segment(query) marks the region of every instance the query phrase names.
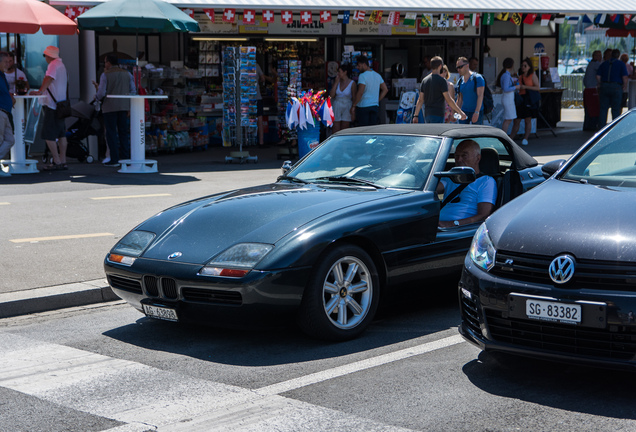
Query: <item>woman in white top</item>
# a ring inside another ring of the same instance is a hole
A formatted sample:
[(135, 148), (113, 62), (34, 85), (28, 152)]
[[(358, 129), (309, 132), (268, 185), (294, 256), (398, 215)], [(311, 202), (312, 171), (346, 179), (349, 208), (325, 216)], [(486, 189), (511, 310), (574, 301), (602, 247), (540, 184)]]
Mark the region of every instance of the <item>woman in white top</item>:
[(503, 94), (502, 99), (502, 103), (504, 110), (504, 120), (502, 126), (504, 132), (508, 133), (508, 129), (512, 121), (517, 118), (515, 102), (515, 92), (519, 90), (520, 87), (518, 81), (512, 77), (514, 64), (514, 60), (511, 58), (505, 58), (503, 62), (503, 68), (496, 80), (496, 85), (502, 88)]
[(351, 66), (347, 64), (339, 65), (336, 78), (333, 84), (330, 92), (330, 96), (332, 100), (332, 106), (334, 113), (334, 121), (332, 129), (334, 134), (340, 130), (348, 128), (353, 120), (351, 113), (351, 109), (353, 101), (353, 97), (356, 93), (357, 87), (355, 82), (350, 78)]

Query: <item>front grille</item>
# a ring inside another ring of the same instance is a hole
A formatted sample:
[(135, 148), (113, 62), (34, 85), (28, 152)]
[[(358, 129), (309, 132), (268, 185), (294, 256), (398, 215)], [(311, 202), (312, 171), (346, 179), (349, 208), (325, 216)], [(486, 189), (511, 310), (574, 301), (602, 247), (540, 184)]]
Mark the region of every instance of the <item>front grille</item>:
[[(610, 261), (584, 260), (577, 258), (574, 276), (570, 282), (558, 286), (565, 288), (613, 290), (636, 292), (636, 265), (632, 263), (625, 263)], [(498, 250), (496, 257), (495, 264), (489, 273), (503, 278), (547, 285), (554, 285), (548, 274), (549, 265), (555, 257), (551, 256), (531, 255)]]
[(466, 326), (475, 333), (479, 335), (481, 334), (481, 330), (479, 322), (479, 314), (478, 310), (477, 305), (474, 299), (470, 299), (466, 297), (462, 294), (460, 294), (461, 298), (462, 314), (463, 321)]
[(114, 275), (107, 275), (108, 281), (111, 287), (125, 291), (127, 291), (138, 294), (142, 294), (141, 282), (137, 280), (132, 279), (128, 279), (120, 276)]
[(148, 295), (151, 296), (158, 297), (159, 295), (157, 278), (155, 276), (147, 275), (143, 277), (143, 278), (145, 289)]
[(161, 285), (164, 297), (168, 299), (177, 299), (178, 294), (177, 291), (177, 285), (175, 280), (171, 278), (161, 278)]
[(492, 339), (498, 342), (537, 349), (541, 349), (553, 352), (616, 360), (633, 360), (636, 354), (636, 332), (632, 327), (616, 326), (613, 330), (586, 328), (566, 324), (509, 318), (503, 318), (501, 312), (486, 309), (486, 320)]
[(217, 304), (242, 305), (242, 297), (240, 293), (235, 291), (228, 291), (214, 290), (195, 288), (182, 288), (181, 292), (184, 300), (188, 301)]

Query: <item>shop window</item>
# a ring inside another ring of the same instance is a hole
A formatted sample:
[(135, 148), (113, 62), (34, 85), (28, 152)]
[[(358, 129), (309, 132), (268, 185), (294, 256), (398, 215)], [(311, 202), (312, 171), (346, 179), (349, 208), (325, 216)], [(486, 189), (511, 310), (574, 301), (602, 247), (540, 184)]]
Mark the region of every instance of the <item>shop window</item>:
[(495, 20), (493, 24), (487, 27), (489, 36), (521, 36), (521, 26), (516, 26), (513, 22), (509, 21), (501, 21)]
[(540, 21), (536, 21), (532, 25), (524, 24), (524, 36), (555, 36), (556, 24), (551, 20), (547, 26), (541, 26)]

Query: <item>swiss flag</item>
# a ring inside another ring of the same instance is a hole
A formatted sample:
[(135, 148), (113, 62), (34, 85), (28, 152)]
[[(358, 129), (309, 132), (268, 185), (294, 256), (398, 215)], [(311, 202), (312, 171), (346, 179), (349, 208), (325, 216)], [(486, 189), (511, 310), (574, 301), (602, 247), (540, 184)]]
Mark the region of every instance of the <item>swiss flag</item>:
[(209, 19), (213, 22), (215, 21), (215, 14), (214, 9), (203, 9), (203, 12), (207, 15)]
[(538, 14), (534, 13), (536, 14), (527, 14), (524, 19), (523, 22), (523, 23), (528, 24), (533, 24), (536, 19), (538, 15)]
[(365, 15), (366, 15), (365, 11), (360, 10), (356, 10), (354, 14), (353, 19), (357, 21), (362, 21), (365, 19)]
[(320, 22), (322, 23), (331, 22), (332, 18), (331, 12), (326, 10), (320, 12)]
[(189, 9), (181, 9), (181, 11), (188, 15), (190, 18), (194, 18), (194, 11), (195, 10), (187, 8)]
[(281, 22), (284, 24), (291, 24), (293, 21), (293, 14), (291, 11), (287, 10), (283, 11), (281, 11)]
[(275, 14), (274, 14), (273, 10), (263, 10), (262, 13), (262, 21), (265, 23), (273, 23), (275, 18)]
[(312, 20), (312, 12), (310, 11), (304, 11), (300, 13), (300, 16), (301, 24), (311, 24)]
[(65, 15), (69, 18), (73, 20), (79, 15), (78, 12), (77, 8), (72, 6), (67, 6), (65, 10)]
[(255, 22), (256, 14), (255, 10), (244, 10), (243, 15), (243, 21), (242, 19), (243, 24), (254, 24)]
[(234, 23), (235, 21), (236, 9), (232, 8), (228, 8), (224, 10), (223, 17), (223, 22), (230, 23)]

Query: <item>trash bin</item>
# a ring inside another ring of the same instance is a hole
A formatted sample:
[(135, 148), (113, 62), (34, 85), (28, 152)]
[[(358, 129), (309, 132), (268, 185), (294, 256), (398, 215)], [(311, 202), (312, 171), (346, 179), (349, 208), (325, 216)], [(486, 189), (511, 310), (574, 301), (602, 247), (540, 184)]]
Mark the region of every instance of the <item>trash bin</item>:
[(320, 144), (320, 123), (314, 126), (306, 125), (306, 128), (297, 128), (298, 141), (299, 157), (301, 158), (303, 157)]

